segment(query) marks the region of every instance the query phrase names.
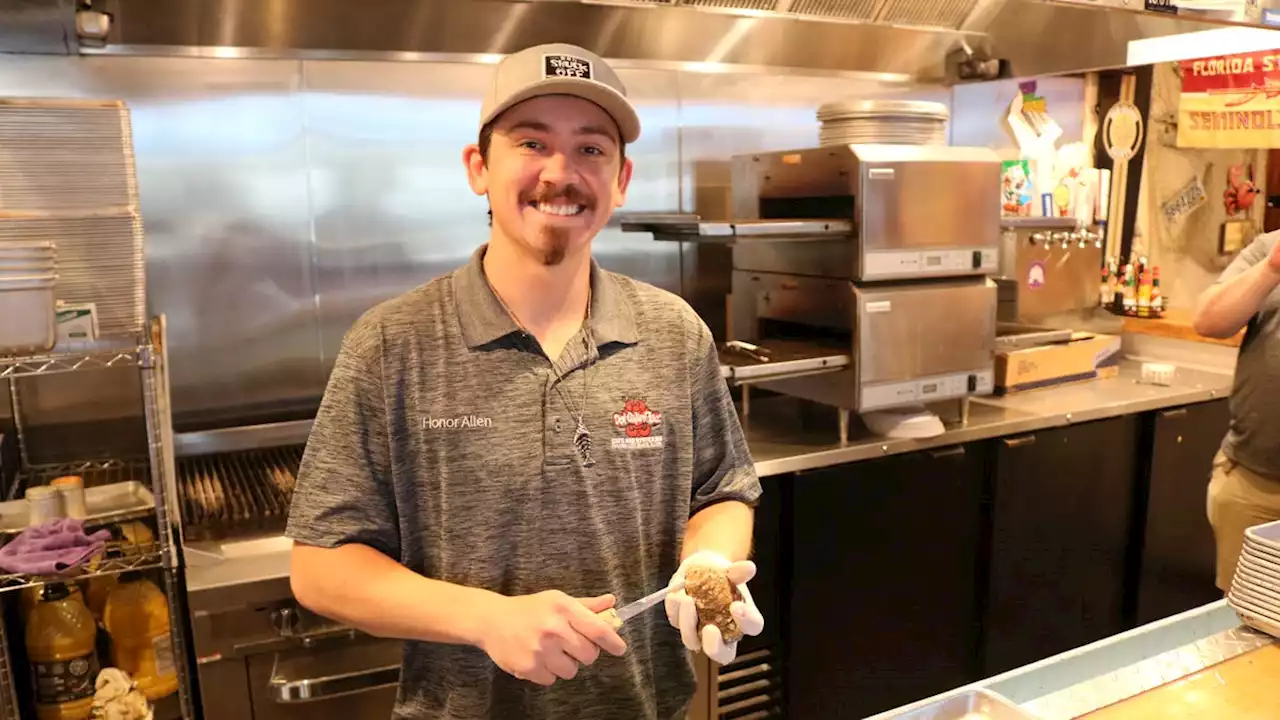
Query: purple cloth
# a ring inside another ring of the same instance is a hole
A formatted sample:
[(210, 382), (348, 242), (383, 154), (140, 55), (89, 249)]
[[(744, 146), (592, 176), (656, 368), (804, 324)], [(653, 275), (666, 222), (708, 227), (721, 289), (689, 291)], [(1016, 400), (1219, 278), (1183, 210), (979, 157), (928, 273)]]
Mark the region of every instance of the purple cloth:
[(0, 569), (10, 573), (18, 573), (34, 575), (52, 575), (62, 573), (83, 563), (103, 550), (106, 542), (111, 536), (109, 530), (100, 530), (91, 535), (85, 535), (82, 520), (67, 518), (60, 518), (27, 529), (0, 550)]

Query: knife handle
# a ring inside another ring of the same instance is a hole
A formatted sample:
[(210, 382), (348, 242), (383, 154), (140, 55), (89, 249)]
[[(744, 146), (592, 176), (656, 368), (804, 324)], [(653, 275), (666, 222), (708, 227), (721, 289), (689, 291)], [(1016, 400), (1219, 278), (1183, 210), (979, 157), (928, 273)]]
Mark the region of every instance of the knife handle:
[(619, 630), (623, 626), (623, 622), (619, 616), (615, 608), (610, 608), (596, 614), (616, 631)]

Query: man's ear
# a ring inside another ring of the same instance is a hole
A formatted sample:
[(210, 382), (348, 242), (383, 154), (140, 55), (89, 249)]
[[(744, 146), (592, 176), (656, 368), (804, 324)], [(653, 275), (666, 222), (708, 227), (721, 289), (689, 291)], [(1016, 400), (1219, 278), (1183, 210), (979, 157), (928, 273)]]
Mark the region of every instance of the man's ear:
[(477, 144), (471, 144), (464, 148), (462, 157), (467, 173), (469, 185), (475, 194), (483, 196), (487, 194), (487, 168), (485, 160)]
[(621, 207), (625, 202), (626, 196), (633, 172), (633, 160), (628, 157), (623, 160), (619, 173), (617, 185), (619, 190), (615, 193), (614, 206), (616, 208)]

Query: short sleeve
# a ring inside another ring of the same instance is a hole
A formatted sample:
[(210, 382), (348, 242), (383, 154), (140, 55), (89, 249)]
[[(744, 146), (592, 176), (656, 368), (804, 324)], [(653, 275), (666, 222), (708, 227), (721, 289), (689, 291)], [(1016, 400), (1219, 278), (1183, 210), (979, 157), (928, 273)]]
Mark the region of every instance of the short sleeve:
[(695, 316), (689, 320), (691, 391), (693, 442), (693, 480), (690, 515), (718, 502), (734, 500), (754, 505), (761, 495), (761, 487), (728, 386), (721, 374), (719, 360), (712, 335), (701, 319)]
[(1220, 283), (1230, 280), (1242, 274), (1257, 264), (1266, 260), (1280, 237), (1280, 233), (1269, 233), (1259, 236), (1251, 243), (1245, 247), (1221, 274), (1216, 282)]
[(360, 320), (348, 333), (339, 352), (305, 450), (294, 492), (286, 534), (299, 543), (329, 548), (347, 544), (365, 544), (397, 560), (400, 556), (400, 533), (391, 466), (388, 427), (382, 381), (381, 330), (377, 324)]

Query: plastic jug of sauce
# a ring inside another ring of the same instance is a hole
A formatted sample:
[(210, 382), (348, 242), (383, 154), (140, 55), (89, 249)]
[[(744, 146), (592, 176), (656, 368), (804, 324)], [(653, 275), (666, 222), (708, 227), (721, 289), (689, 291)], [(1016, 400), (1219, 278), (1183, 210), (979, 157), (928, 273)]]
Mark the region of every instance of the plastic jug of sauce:
[(153, 702), (177, 691), (178, 681), (171, 639), (169, 610), (166, 596), (155, 584), (138, 573), (123, 573), (118, 585), (110, 590), (103, 613), (103, 623), (111, 639), (113, 665), (128, 673), (137, 682), (137, 689)]
[(30, 660), (35, 687), (36, 713), (38, 720), (87, 720), (91, 714), (96, 679), (100, 666), (96, 651), (96, 627), (93, 617), (78, 593), (73, 594), (66, 584), (51, 584), (44, 587), (40, 600), (31, 611), (25, 633), (25, 642)]

